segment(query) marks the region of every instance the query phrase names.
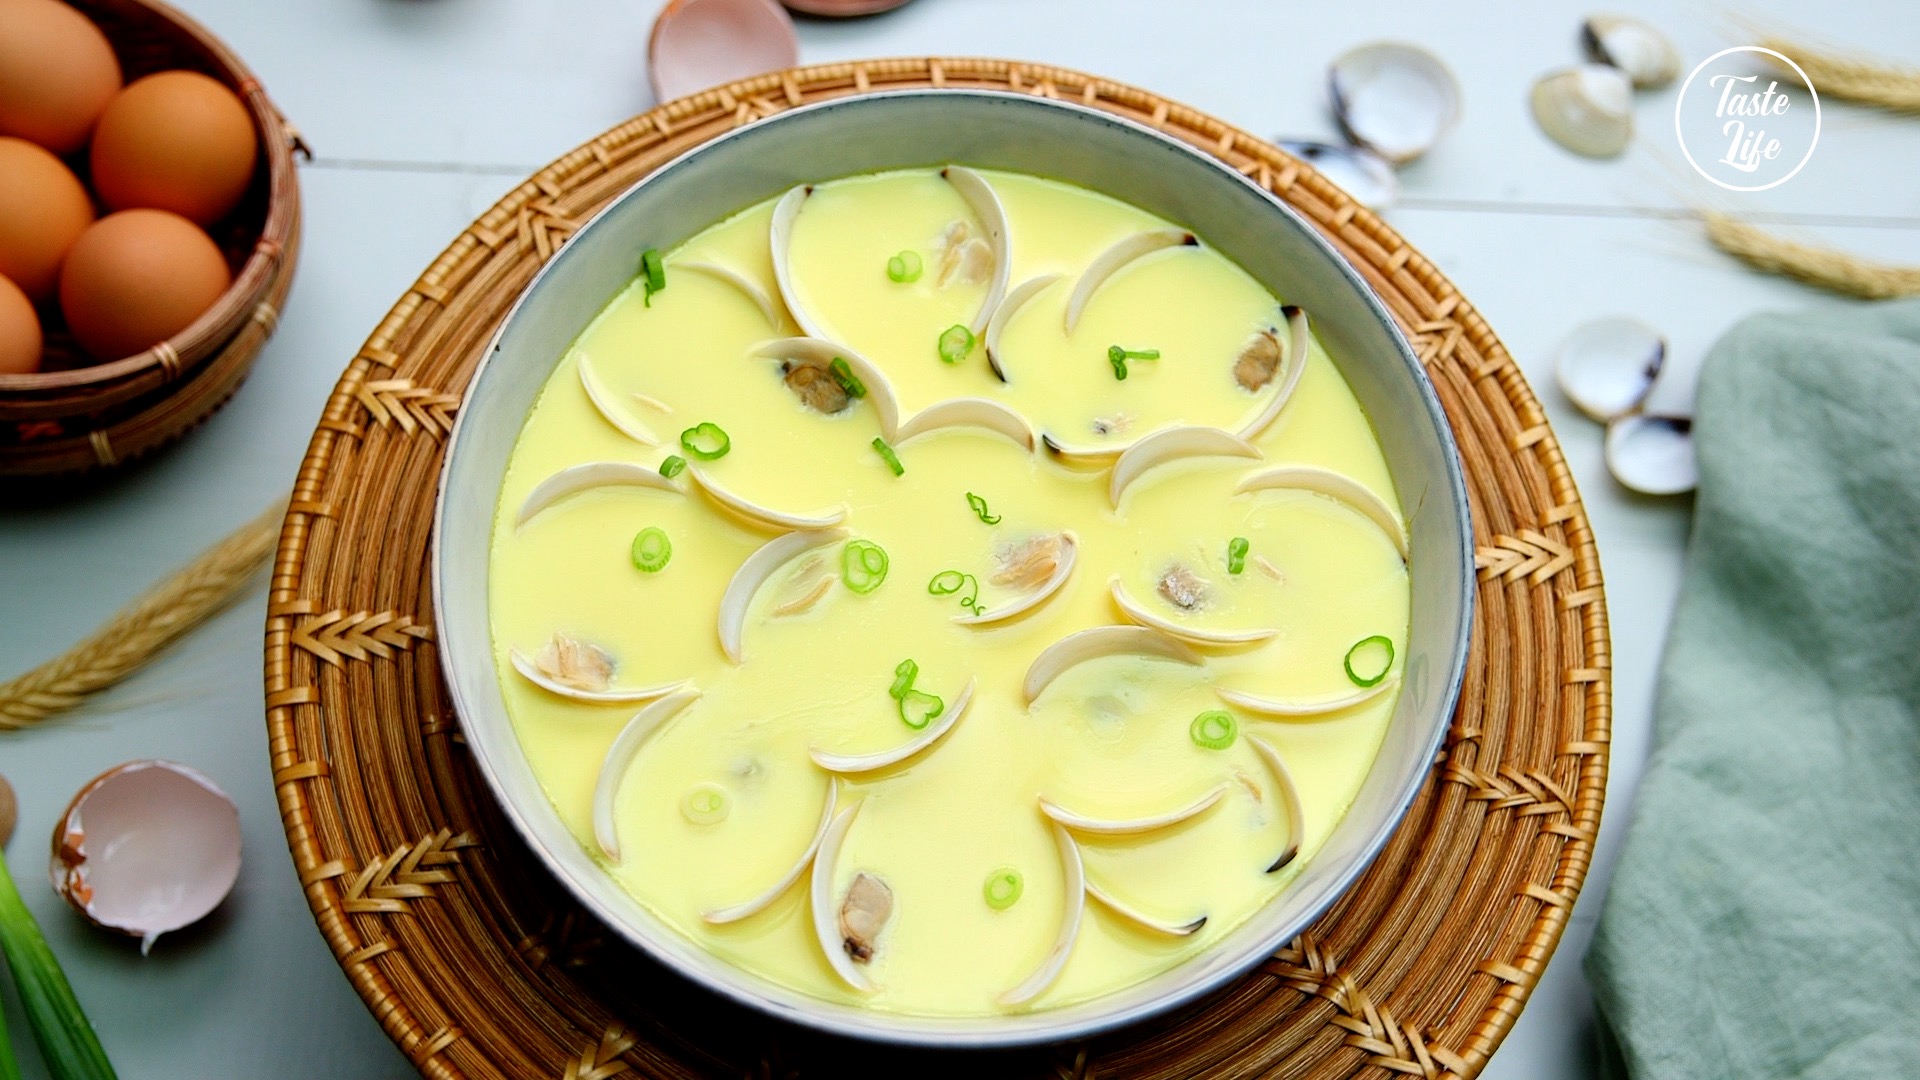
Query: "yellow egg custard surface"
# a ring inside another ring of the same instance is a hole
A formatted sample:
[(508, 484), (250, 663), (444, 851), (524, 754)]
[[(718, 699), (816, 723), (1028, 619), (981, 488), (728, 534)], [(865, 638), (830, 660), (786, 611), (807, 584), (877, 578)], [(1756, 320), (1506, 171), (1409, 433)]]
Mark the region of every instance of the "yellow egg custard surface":
[(499, 684), (522, 749), (558, 814), (610, 875), (673, 931), (753, 974), (816, 997), (912, 1015), (972, 1017), (1077, 1003), (1129, 986), (1203, 953), (1281, 893), (1334, 829), (1371, 766), (1395, 702), (1410, 609), (1403, 517), (1369, 421), (1300, 313), (1181, 227), (1105, 196), (1049, 179), (956, 166), (834, 179), (748, 209), (666, 252), (635, 253), (638, 274), (562, 356), (517, 440), (496, 508), (488, 593)]

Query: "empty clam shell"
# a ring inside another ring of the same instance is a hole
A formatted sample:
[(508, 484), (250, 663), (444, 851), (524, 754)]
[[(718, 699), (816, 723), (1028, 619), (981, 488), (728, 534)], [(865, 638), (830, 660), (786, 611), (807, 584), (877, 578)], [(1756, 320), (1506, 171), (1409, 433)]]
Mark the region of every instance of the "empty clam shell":
[(1162, 429), (1140, 439), (1124, 451), (1115, 462), (1109, 482), (1110, 504), (1118, 509), (1126, 491), (1138, 478), (1156, 467), (1186, 458), (1212, 456), (1260, 458), (1260, 451), (1245, 439), (1220, 429), (1202, 426), (1177, 426)]
[(1184, 923), (1175, 923), (1150, 916), (1127, 904), (1098, 886), (1089, 878), (1085, 883), (1085, 890), (1088, 897), (1098, 902), (1119, 917), (1140, 927), (1161, 934), (1178, 937), (1189, 936), (1203, 928), (1208, 920), (1204, 915)]
[(1194, 644), (1220, 646), (1252, 644), (1270, 639), (1278, 633), (1273, 629), (1256, 629), (1241, 631), (1223, 631), (1187, 626), (1160, 615), (1132, 597), (1117, 574), (1109, 580), (1109, 590), (1115, 606), (1131, 621)]
[(1399, 187), (1392, 165), (1373, 151), (1357, 146), (1342, 146), (1314, 141), (1281, 139), (1276, 142), (1280, 148), (1311, 165), (1330, 181), (1367, 207), (1377, 210), (1389, 207), (1398, 199)]
[(590, 462), (561, 470), (535, 486), (525, 499), (516, 517), (516, 526), (522, 525), (545, 509), (570, 496), (589, 489), (612, 486), (632, 486), (645, 487), (680, 495), (681, 489), (653, 467), (627, 462)]
[(655, 446), (660, 440), (650, 429), (619, 407), (615, 398), (599, 379), (589, 356), (583, 352), (577, 356), (576, 364), (579, 380), (592, 405), (612, 427), (643, 445)]
[(797, 514), (762, 506), (729, 491), (720, 485), (702, 468), (690, 464), (685, 471), (695, 485), (715, 504), (733, 514), (747, 524), (771, 532), (830, 529), (844, 521), (847, 515), (846, 506), (838, 506), (810, 514)]
[(1007, 293), (990, 317), (984, 337), (984, 347), (989, 367), (1000, 382), (1004, 383), (1009, 381), (1001, 359), (999, 342), (1006, 326), (1028, 302), (1061, 278), (1059, 273), (1050, 273), (1029, 279)]
[(1019, 412), (990, 399), (969, 397), (949, 399), (929, 406), (898, 426), (893, 442), (898, 445), (923, 434), (942, 429), (972, 427), (1000, 434), (1030, 453), (1035, 446), (1035, 435), (1027, 420)]
[(877, 988), (847, 953), (838, 923), (837, 908), (833, 901), (836, 864), (846, 836), (864, 804), (861, 800), (839, 812), (822, 838), (813, 860), (810, 888), (811, 915), (816, 938), (834, 972), (853, 989), (869, 993)]
[(731, 268), (720, 264), (701, 261), (689, 261), (675, 264), (677, 269), (698, 273), (729, 285), (741, 293), (758, 308), (769, 323), (777, 329), (781, 324), (780, 312), (773, 298), (758, 282)]
[(1640, 414), (1620, 416), (1609, 423), (1605, 440), (1605, 457), (1609, 470), (1618, 482), (1633, 491), (1654, 495), (1674, 495), (1694, 490), (1698, 481), (1697, 466), (1691, 440), (1691, 420), (1687, 417)]
[(843, 755), (815, 749), (809, 751), (812, 760), (823, 770), (844, 775), (855, 775), (879, 770), (909, 759), (931, 747), (946, 736), (968, 710), (978, 681), (970, 677), (960, 692), (939, 718), (905, 742), (888, 750), (862, 755)]
[(1094, 470), (1105, 468), (1113, 464), (1127, 448), (1129, 444), (1109, 446), (1085, 446), (1065, 443), (1049, 433), (1042, 432), (1041, 444), (1049, 456), (1064, 464), (1077, 469)]
[(722, 925), (742, 920), (760, 912), (770, 906), (808, 870), (833, 820), (837, 803), (838, 782), (829, 778), (823, 809), (816, 830), (807, 846), (793, 865), (780, 879), (758, 896), (739, 904), (703, 913), (701, 919), (711, 925)]
[(1389, 678), (1374, 686), (1351, 693), (1328, 698), (1305, 700), (1289, 700), (1275, 699), (1219, 687), (1215, 687), (1215, 693), (1221, 700), (1242, 710), (1270, 717), (1293, 719), (1331, 716), (1368, 702), (1396, 686), (1399, 680), (1395, 678)]
[(653, 27), (648, 46), (649, 76), (657, 101), (664, 102), (731, 81), (795, 66), (798, 62), (798, 42), (792, 19), (775, 0), (673, 0), (662, 10)]
[(1633, 134), (1632, 83), (1622, 70), (1603, 64), (1584, 64), (1548, 73), (1535, 82), (1531, 92), (1532, 113), (1541, 130), (1562, 147), (1589, 157), (1607, 158), (1619, 155), (1629, 143)]
[(1262, 738), (1249, 734), (1248, 739), (1269, 769), (1286, 808), (1287, 843), (1267, 869), (1266, 873), (1274, 873), (1286, 867), (1297, 857), (1304, 832), (1304, 810), (1297, 786), (1278, 751)]
[(1432, 54), (1408, 43), (1380, 42), (1359, 46), (1338, 57), (1329, 68), (1329, 88), (1335, 117), (1348, 138), (1395, 165), (1405, 165), (1431, 149), (1458, 118), (1462, 101), (1458, 83), (1444, 64)]
[(1185, 644), (1150, 628), (1135, 626), (1102, 626), (1079, 631), (1059, 640), (1039, 654), (1030, 666), (1023, 680), (1024, 703), (1030, 706), (1059, 675), (1078, 664), (1108, 656), (1130, 654), (1165, 659), (1193, 666), (1202, 665), (1202, 657)]
[(1095, 818), (1066, 809), (1043, 797), (1038, 802), (1041, 812), (1050, 819), (1076, 832), (1102, 836), (1132, 836), (1168, 828), (1194, 818), (1217, 804), (1227, 793), (1229, 785), (1223, 782), (1189, 804), (1158, 814), (1136, 819), (1105, 819)]
[(731, 662), (738, 664), (743, 661), (743, 639), (745, 619), (753, 598), (775, 572), (798, 556), (814, 548), (845, 539), (845, 529), (829, 528), (788, 532), (763, 545), (745, 559), (730, 580), (723, 594), (718, 611), (718, 635), (723, 651)]
[(1288, 489), (1311, 491), (1344, 503), (1377, 525), (1392, 541), (1403, 560), (1409, 555), (1409, 542), (1405, 529), (1393, 509), (1370, 490), (1351, 478), (1333, 471), (1311, 466), (1284, 466), (1253, 474), (1243, 479), (1235, 490), (1235, 495), (1261, 490)]
[(1564, 394), (1584, 414), (1603, 423), (1641, 407), (1663, 367), (1667, 343), (1661, 333), (1638, 321), (1621, 315), (1592, 320), (1575, 328), (1558, 349), (1555, 364), (1556, 378)]
[(1197, 238), (1189, 231), (1167, 228), (1141, 231), (1116, 242), (1096, 257), (1082, 274), (1067, 302), (1064, 317), (1065, 330), (1069, 335), (1073, 332), (1087, 303), (1102, 284), (1127, 265), (1154, 252), (1170, 247), (1198, 245)]
[(994, 263), (986, 296), (968, 328), (977, 336), (984, 333), (992, 316), (999, 306), (1005, 294), (1010, 270), (1010, 232), (1004, 208), (990, 184), (976, 172), (963, 166), (953, 165), (942, 169), (942, 174), (968, 204), (986, 232)]
[(1670, 83), (1679, 74), (1680, 54), (1665, 36), (1648, 24), (1625, 16), (1603, 14), (1589, 17), (1582, 26), (1582, 43), (1589, 58), (1594, 62), (1613, 66), (1624, 72), (1637, 89), (1657, 89)]
[(1056, 980), (1073, 949), (1085, 913), (1086, 883), (1083, 861), (1077, 844), (1065, 828), (1056, 823), (1053, 827), (1056, 844), (1061, 856), (1064, 875), (1065, 905), (1061, 925), (1054, 944), (1039, 969), (1017, 986), (1000, 996), (999, 1003), (1008, 1006), (1023, 1005), (1035, 998)]
[(606, 858), (617, 864), (621, 859), (615, 820), (615, 805), (621, 782), (640, 751), (656, 732), (700, 696), (698, 690), (685, 690), (659, 699), (645, 706), (626, 723), (616, 737), (603, 761), (596, 780), (592, 804), (592, 822), (596, 840)]
[(55, 891), (93, 925), (141, 939), (144, 954), (161, 934), (186, 927), (214, 911), (237, 881), (241, 856), (241, 832), (236, 805), (212, 780), (190, 767), (160, 760), (138, 760), (119, 765), (90, 781), (75, 797), (53, 831), (50, 876)]
[(812, 339), (824, 339), (825, 335), (818, 324), (800, 302), (790, 268), (791, 239), (795, 221), (813, 191), (813, 184), (795, 186), (784, 194), (774, 206), (769, 231), (769, 247), (777, 288), (790, 314), (805, 336)]

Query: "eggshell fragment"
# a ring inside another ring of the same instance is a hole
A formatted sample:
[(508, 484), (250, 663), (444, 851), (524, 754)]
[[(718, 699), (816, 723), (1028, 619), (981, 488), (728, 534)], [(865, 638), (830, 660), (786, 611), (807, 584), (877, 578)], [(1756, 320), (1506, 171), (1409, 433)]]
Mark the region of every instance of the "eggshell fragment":
[(9, 0), (0, 28), (0, 134), (26, 138), (62, 155), (82, 147), (104, 109), (121, 87), (122, 73), (111, 45), (101, 31), (76, 9), (55, 0)]
[(240, 872), (241, 838), (238, 811), (231, 799), (206, 776), (184, 765), (160, 760), (136, 760), (112, 768), (82, 787), (54, 829), (49, 874), (55, 891), (93, 925), (141, 939), (144, 954), (160, 935), (189, 926), (212, 912), (230, 892)]
[(23, 139), (0, 137), (0, 273), (33, 299), (42, 299), (54, 293), (63, 257), (94, 219), (91, 201), (78, 179), (59, 159), (41, 147)]
[(116, 212), (93, 224), (74, 244), (61, 270), (60, 301), (70, 329), (85, 349), (99, 360), (111, 360), (135, 354), (166, 340), (190, 325), (218, 299), (231, 281), (225, 258), (203, 230), (179, 215), (150, 208)]
[(242, 200), (254, 173), (258, 149), (253, 123), (245, 105), (232, 91), (208, 75), (187, 71), (164, 71), (138, 79), (119, 92), (101, 116), (90, 147), (92, 182), (101, 199), (114, 210), (141, 207), (169, 210), (205, 227), (222, 218)]

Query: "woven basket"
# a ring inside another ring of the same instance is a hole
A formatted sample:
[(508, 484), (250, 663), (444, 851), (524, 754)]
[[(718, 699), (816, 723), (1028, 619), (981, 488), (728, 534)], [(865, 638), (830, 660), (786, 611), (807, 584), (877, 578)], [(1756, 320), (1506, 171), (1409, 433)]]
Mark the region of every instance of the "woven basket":
[[(1482, 319), (1425, 258), (1316, 172), (1239, 129), (1140, 90), (1057, 68), (979, 59), (907, 59), (809, 67), (748, 80), (664, 105), (601, 136), (536, 174), (460, 235), (405, 294), (350, 363), (328, 405), (297, 479), (275, 566), (266, 631), (265, 684), (274, 781), (297, 871), (327, 943), (386, 1030), (426, 1076), (573, 1080), (962, 1075), (1025, 1078), (1473, 1076), (1505, 1035), (1559, 938), (1588, 866), (1604, 793), (1610, 711), (1609, 646), (1599, 567), (1584, 510), (1556, 441), (1518, 368)], [(1422, 794), (1370, 871), (1311, 930), (1239, 983), (1166, 1017), (1075, 1045), (962, 1057), (855, 1043), (788, 1026), (694, 989), (599, 927), (522, 846), (469, 759), (434, 654), (427, 558), (433, 500), (451, 416), (492, 334), (530, 278), (583, 220), (657, 166), (731, 128), (809, 102), (878, 89), (933, 86), (985, 88), (1071, 98), (1155, 127), (1213, 153), (1304, 213), (1368, 279), (1407, 332), (1449, 415), (1466, 468), (1480, 577), (1470, 661), (1461, 703)]]
[[(168, 6), (149, 0), (68, 0), (103, 30), (113, 45), (127, 82), (159, 70), (186, 69), (208, 74), (231, 88), (246, 102), (256, 128), (262, 161), (241, 204), (210, 230), (233, 271), (233, 284), (206, 313), (171, 339), (135, 356), (96, 364), (80, 350), (66, 330), (55, 305), (41, 306), (47, 344), (43, 371), (24, 375), (0, 374), (0, 476), (36, 476), (110, 468), (159, 447), (189, 430), (230, 397), (275, 326), (292, 279), (299, 234), (299, 199), (292, 153), (305, 150), (244, 64), (204, 28)], [(85, 180), (84, 154), (70, 163)]]

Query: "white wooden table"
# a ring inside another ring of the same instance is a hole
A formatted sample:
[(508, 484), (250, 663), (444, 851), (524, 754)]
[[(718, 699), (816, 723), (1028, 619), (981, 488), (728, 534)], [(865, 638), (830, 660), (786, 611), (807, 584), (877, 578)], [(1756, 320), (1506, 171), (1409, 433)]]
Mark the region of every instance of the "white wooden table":
[[(1616, 711), (1610, 800), (1593, 868), (1560, 950), (1487, 1077), (1550, 1080), (1591, 1075), (1591, 1004), (1579, 970), (1648, 746), (1655, 665), (1682, 568), (1689, 504), (1631, 497), (1613, 485), (1600, 464), (1600, 431), (1574, 414), (1553, 388), (1546, 356), (1571, 325), (1602, 313), (1632, 313), (1670, 334), (1674, 370), (1661, 398), (1684, 405), (1700, 355), (1737, 318), (1764, 309), (1837, 306), (1846, 302), (1745, 272), (1711, 251), (1674, 209), (1697, 204), (1772, 215), (1812, 237), (1882, 258), (1920, 262), (1920, 192), (1910, 173), (1920, 154), (1920, 123), (1830, 103), (1818, 153), (1798, 178), (1762, 195), (1725, 194), (1691, 174), (1673, 143), (1672, 90), (1641, 96), (1639, 141), (1623, 160), (1595, 164), (1563, 153), (1536, 133), (1524, 102), (1533, 75), (1575, 59), (1580, 3), (1357, 1), (1312, 6), (1252, 0), (922, 0), (890, 15), (843, 24), (803, 22), (802, 60), (812, 62), (898, 54), (996, 54), (1087, 69), (1154, 89), (1261, 133), (1330, 136), (1321, 72), (1344, 47), (1385, 36), (1423, 43), (1450, 63), (1465, 87), (1465, 120), (1434, 153), (1402, 174), (1407, 196), (1387, 217), (1451, 276), (1501, 334), (1543, 397), (1587, 500), (1605, 562), (1614, 632)], [(280, 327), (239, 396), (186, 443), (93, 491), (26, 507), (0, 507), (0, 677), (61, 651), (145, 586), (287, 490), (325, 397), (359, 342), (425, 264), (496, 197), (541, 164), (648, 105), (644, 43), (660, 0), (177, 0), (240, 51), (319, 154), (301, 173), (307, 218), (297, 283)], [(18, 788), (24, 815), (13, 866), (124, 1077), (406, 1077), (414, 1075), (354, 995), (316, 931), (293, 875), (269, 780), (259, 677), (264, 587), (120, 688), (48, 728), (0, 738), (0, 767)], [(83, 927), (53, 896), (40, 873), (43, 837), (77, 786), (109, 765), (141, 755), (182, 759), (212, 774), (242, 805), (247, 860), (236, 894), (208, 924), (159, 943), (152, 956)], [(1831, 0), (1810, 11), (1790, 0), (1742, 4), (1743, 10), (1910, 61), (1920, 56), (1920, 10), (1908, 0)], [(1662, 24), (1692, 63), (1744, 37), (1722, 4), (1610, 0)], [(3, 994), (16, 1047), (30, 1043), (9, 985)]]

